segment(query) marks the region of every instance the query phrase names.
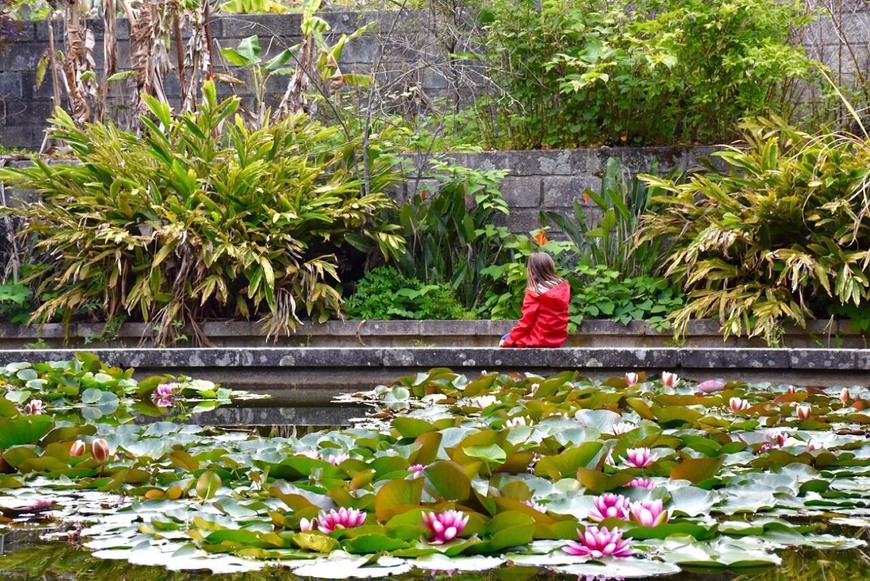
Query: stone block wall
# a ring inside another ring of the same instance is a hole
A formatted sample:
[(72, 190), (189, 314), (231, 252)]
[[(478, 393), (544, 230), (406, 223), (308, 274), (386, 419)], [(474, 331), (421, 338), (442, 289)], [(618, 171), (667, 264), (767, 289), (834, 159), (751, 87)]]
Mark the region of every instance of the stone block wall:
[[(488, 170), (508, 170), (500, 188), (510, 209), (510, 215), (498, 225), (507, 225), (512, 232), (526, 234), (542, 226), (539, 217), (540, 211), (552, 211), (568, 216), (574, 216), (574, 200), (580, 201), (588, 220), (595, 221), (598, 217), (597, 209), (592, 201), (584, 199), (583, 193), (588, 189), (599, 193), (609, 158), (618, 159), (626, 180), (640, 173), (661, 173), (673, 170), (685, 170), (697, 165), (699, 158), (708, 156), (718, 148), (712, 147), (648, 147), (640, 148), (618, 147), (602, 147), (566, 150), (508, 151), (455, 154), (447, 155), (453, 162), (470, 168)], [(425, 159), (418, 157), (406, 159), (403, 169), (405, 179), (396, 195), (401, 200), (423, 189), (430, 191), (436, 186), (423, 169)]]
[[(321, 15), (331, 27), (326, 39), (332, 44), (343, 34), (349, 34), (369, 23), (374, 23), (373, 31), (345, 45), (339, 64), (343, 72), (377, 73), (382, 92), (397, 91), (415, 82), (426, 95), (437, 96), (445, 92), (446, 82), (439, 70), (437, 44), (431, 36), (432, 25), (426, 12), (328, 12)], [(50, 74), (37, 86), (37, 67), (48, 46), (49, 30), (47, 21), (25, 22), (19, 39), (0, 52), (0, 144), (8, 148), (39, 150), (52, 108), (52, 88)], [(241, 79), (246, 79), (245, 71), (224, 61), (218, 49), (236, 47), (243, 38), (258, 34), (263, 58), (269, 58), (301, 42), (301, 14), (264, 15), (217, 15), (211, 21), (211, 30), (214, 41), (214, 70)], [(119, 71), (129, 69), (129, 22), (119, 18), (116, 33)], [(88, 27), (94, 32), (96, 43), (93, 53), (98, 79), (103, 77), (103, 20), (91, 20)], [(290, 76), (273, 76), (267, 84), (267, 99), (276, 104), (286, 90)], [(180, 85), (174, 71), (165, 78), (165, 89), (171, 102), (180, 97)], [(119, 92), (112, 103), (116, 107), (126, 107), (129, 90), (123, 82), (114, 83), (113, 89)], [(56, 22), (55, 36), (58, 48), (63, 48), (62, 23)], [(247, 86), (236, 86), (233, 92), (250, 100), (252, 93)], [(231, 91), (228, 85), (219, 84), (219, 90), (227, 96)], [(65, 94), (60, 90), (64, 106), (68, 105)], [(175, 61), (173, 49), (169, 60)]]
[[(347, 45), (340, 63), (343, 70), (372, 73), (379, 79), (381, 95), (390, 95), (385, 104), (396, 111), (412, 113), (426, 107), (426, 102), (445, 96), (459, 98), (451, 78), (459, 73), (471, 87), (477, 77), (473, 66), (445, 62), (447, 50), (438, 43), (439, 26), (427, 10), (401, 13), (326, 12), (320, 15), (330, 24), (332, 36), (353, 32), (366, 23), (375, 21), (373, 31)], [(20, 38), (0, 53), (0, 145), (38, 150), (42, 142), (45, 119), (50, 115), (52, 88), (49, 78), (36, 87), (38, 62), (48, 47), (48, 27), (46, 21), (26, 22)], [(807, 48), (808, 54), (827, 63), (836, 78), (847, 84), (853, 82), (857, 75), (870, 71), (870, 4), (864, 0), (806, 0), (809, 6), (820, 10), (820, 20), (799, 33), (799, 38)], [(216, 70), (240, 77), (241, 71), (222, 62), (218, 48), (236, 46), (241, 39), (254, 34), (259, 36), (264, 53), (274, 54), (300, 42), (300, 14), (283, 15), (217, 15), (211, 22), (215, 48)], [(118, 20), (117, 47), (120, 69), (127, 68), (129, 53), (129, 26), (126, 20)], [(89, 24), (96, 37), (95, 59), (97, 72), (102, 70), (102, 21), (93, 21)], [(279, 77), (268, 85), (269, 98), (274, 101), (283, 94), (287, 77)], [(177, 78), (171, 73), (165, 81), (169, 98), (177, 98), (179, 93)], [(126, 106), (124, 94), (116, 97), (115, 106)], [(451, 49), (456, 53), (470, 49), (460, 45)], [(249, 97), (242, 87), (237, 93)], [(60, 40), (62, 30), (55, 35)]]

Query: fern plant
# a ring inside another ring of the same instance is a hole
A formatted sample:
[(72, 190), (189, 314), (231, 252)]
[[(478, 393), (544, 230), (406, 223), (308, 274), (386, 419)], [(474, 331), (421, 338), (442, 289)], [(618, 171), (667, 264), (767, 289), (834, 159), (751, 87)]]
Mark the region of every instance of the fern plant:
[(868, 307), (870, 296), (870, 144), (866, 137), (831, 132), (812, 135), (794, 129), (778, 118), (744, 122), (745, 148), (731, 148), (716, 155), (731, 169), (728, 173), (698, 173), (683, 183), (648, 175), (641, 178), (659, 192), (653, 199), (664, 206), (661, 212), (644, 216), (641, 241), (668, 240), (671, 245), (666, 259), (667, 273), (687, 290), (687, 304), (675, 314), (675, 332), (682, 335), (690, 319), (718, 317), (724, 334), (764, 338), (770, 344), (779, 344), (784, 323), (805, 326), (807, 320), (837, 312), (860, 312)]
[(40, 200), (19, 210), (26, 223), (22, 235), (35, 235), (45, 263), (29, 276), (39, 282), (38, 294), (50, 292), (52, 297), (38, 308), (33, 319), (44, 321), (59, 315), (66, 324), (77, 310), (97, 300), (107, 321), (125, 314), (155, 324), (160, 344), (169, 343), (187, 328), (204, 342), (197, 323), (205, 318), (263, 316), (269, 334), (291, 331), (303, 315), (319, 321), (340, 313), (341, 296), (334, 284), (339, 278), (337, 253), (365, 255), (374, 252), (397, 258), (405, 246), (396, 226), (374, 219), (395, 205), (383, 190), (394, 179), (392, 159), (369, 155), (370, 194), (364, 193), (358, 143), (344, 141), (336, 132), (299, 114), (251, 132), (235, 114), (240, 103), (236, 97), (218, 101), (213, 83), (206, 83), (198, 111), (173, 117), (168, 106), (146, 97), (151, 116), (142, 118), (144, 130), (141, 136), (102, 123), (79, 128), (68, 115), (59, 111), (53, 121), (52, 136), (69, 144), (80, 164), (48, 165), (36, 159), (34, 167), (4, 170), (0, 180), (37, 191)]

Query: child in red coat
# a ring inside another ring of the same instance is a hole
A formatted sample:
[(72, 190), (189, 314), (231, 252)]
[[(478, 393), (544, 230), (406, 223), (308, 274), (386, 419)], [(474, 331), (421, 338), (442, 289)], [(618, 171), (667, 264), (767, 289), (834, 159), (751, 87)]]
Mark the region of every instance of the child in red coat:
[(570, 296), (570, 285), (556, 275), (554, 262), (547, 253), (534, 253), (529, 258), (527, 265), (527, 286), (522, 308), (522, 317), (511, 331), (501, 339), (500, 346), (505, 347), (560, 347), (568, 337), (567, 331)]

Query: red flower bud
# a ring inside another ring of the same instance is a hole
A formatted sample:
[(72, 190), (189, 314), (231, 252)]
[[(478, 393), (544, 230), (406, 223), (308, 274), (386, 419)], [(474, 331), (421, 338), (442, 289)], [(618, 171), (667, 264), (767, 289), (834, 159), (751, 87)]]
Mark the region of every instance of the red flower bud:
[(105, 462), (110, 454), (109, 446), (106, 440), (102, 438), (97, 438), (92, 443), (92, 457), (99, 462)]
[(78, 457), (83, 455), (85, 451), (86, 447), (85, 443), (77, 439), (70, 447), (69, 453), (71, 457)]

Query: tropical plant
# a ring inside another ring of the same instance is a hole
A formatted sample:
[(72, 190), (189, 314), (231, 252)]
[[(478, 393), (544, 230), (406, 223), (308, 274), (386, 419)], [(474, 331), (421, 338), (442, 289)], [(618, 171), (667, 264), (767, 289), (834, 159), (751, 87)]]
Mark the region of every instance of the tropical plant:
[(485, 55), (493, 78), (501, 90), (497, 95), (502, 136), (495, 144), (504, 148), (568, 147), (593, 144), (666, 144), (689, 141), (725, 140), (733, 135), (733, 124), (740, 118), (773, 110), (790, 115), (801, 102), (794, 91), (804, 82), (811, 82), (816, 64), (790, 43), (791, 30), (810, 21), (799, 3), (758, 0), (621, 0), (605, 3), (544, 0), (540, 3), (497, 1), (484, 8), (481, 15), (489, 24)]
[(506, 227), (496, 225), (497, 218), (509, 215), (508, 207), (498, 187), (506, 170), (477, 170), (432, 160), (432, 178), (438, 182), (434, 192), (422, 189), (403, 204), (399, 211), (398, 220), (407, 243), (407, 250), (396, 265), (405, 276), (413, 276), (425, 283), (447, 283), (456, 289), (459, 300), (465, 309), (474, 309), (485, 293), (485, 282), (481, 272), (484, 268), (507, 259), (505, 244), (511, 237)]
[(724, 335), (760, 336), (773, 345), (778, 343), (784, 323), (804, 326), (807, 319), (855, 309), (866, 312), (870, 295), (870, 140), (855, 135), (829, 132), (814, 135), (798, 131), (777, 118), (748, 121), (742, 124), (746, 148), (732, 148), (714, 155), (727, 165), (731, 173), (697, 173), (683, 184), (653, 176), (640, 176), (647, 184), (664, 191), (653, 199), (663, 207), (658, 213), (644, 216), (641, 241), (668, 239), (667, 276), (687, 292), (687, 304), (675, 314), (675, 334), (681, 335), (692, 318), (718, 317)]
[(404, 276), (393, 267), (380, 267), (369, 271), (356, 284), (354, 294), (346, 300), (345, 311), (348, 317), (356, 319), (375, 320), (410, 319), (441, 320), (460, 319), (465, 318), (465, 313), (457, 300), (453, 289), (447, 284), (423, 284), (416, 278)]
[[(646, 184), (635, 177), (627, 179), (618, 158), (610, 157), (607, 162), (606, 171), (602, 179), (599, 194), (589, 189), (582, 193), (583, 202), (593, 201), (596, 212), (591, 218), (587, 214), (587, 207), (577, 199), (573, 200), (574, 220), (559, 212), (547, 211), (541, 212), (541, 222), (545, 227), (551, 223), (560, 229), (577, 248), (579, 262), (592, 266), (601, 265), (618, 272), (627, 277), (649, 275), (655, 272), (661, 260), (662, 241), (658, 239), (639, 243), (635, 240), (641, 216), (649, 210), (649, 193)], [(655, 174), (657, 165), (653, 162), (649, 172)]]
[[(362, 27), (349, 36), (345, 34), (332, 46), (328, 43), (323, 34), (329, 30), (328, 23), (314, 14), (321, 4), (317, 1), (306, 1), (302, 22), (303, 43), (284, 50), (266, 61), (262, 56), (258, 36), (251, 36), (241, 40), (236, 48), (221, 48), (221, 55), (233, 65), (243, 67), (250, 77), (248, 85), (254, 97), (254, 107), (245, 110), (252, 128), (262, 127), (268, 120), (277, 121), (292, 113), (305, 112), (314, 117), (318, 111), (315, 104), (336, 92), (344, 85), (353, 86), (367, 86), (372, 78), (364, 74), (344, 73), (339, 69), (338, 63), (346, 43), (357, 38), (369, 30), (371, 26)], [(272, 77), (289, 76), (287, 91), (274, 113), (268, 107), (267, 93)], [(242, 81), (228, 74), (218, 74), (216, 79), (228, 82), (232, 85), (242, 84)]]
[(395, 226), (377, 218), (395, 205), (383, 190), (394, 179), (392, 159), (370, 155), (367, 170), (372, 193), (363, 193), (358, 143), (344, 141), (334, 128), (326, 128), (299, 113), (256, 131), (248, 131), (239, 117), (230, 122), (240, 103), (237, 97), (218, 102), (213, 82), (208, 82), (198, 111), (173, 117), (168, 106), (144, 96), (155, 119), (144, 117), (142, 136), (100, 123), (81, 129), (62, 111), (53, 120), (52, 136), (69, 144), (80, 164), (48, 165), (37, 159), (31, 168), (5, 170), (1, 179), (36, 191), (41, 199), (19, 210), (26, 223), (21, 235), (38, 235), (37, 247), (48, 261), (28, 277), (39, 282), (39, 293), (50, 290), (57, 294), (39, 307), (33, 317), (44, 322), (59, 314), (67, 324), (75, 311), (90, 301), (98, 300), (106, 321), (124, 313), (156, 324), (158, 343), (168, 343), (188, 326), (202, 342), (198, 322), (207, 317), (264, 316), (269, 334), (291, 331), (302, 314), (318, 321), (339, 314), (341, 296), (328, 280), (338, 280), (340, 268), (373, 252), (395, 257), (403, 251), (403, 240)]

